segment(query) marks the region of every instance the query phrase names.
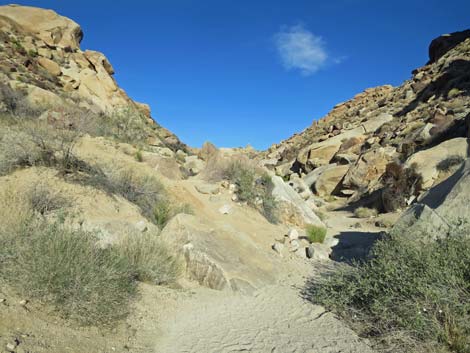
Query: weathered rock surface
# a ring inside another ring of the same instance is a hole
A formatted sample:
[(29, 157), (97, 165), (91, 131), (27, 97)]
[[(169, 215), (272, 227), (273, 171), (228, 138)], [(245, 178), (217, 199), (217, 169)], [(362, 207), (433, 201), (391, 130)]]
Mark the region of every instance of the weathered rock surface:
[(417, 171), (423, 178), (423, 187), (427, 189), (433, 185), (439, 174), (438, 165), (450, 157), (460, 157), (463, 159), (467, 158), (468, 143), (466, 138), (461, 137), (445, 141), (438, 145), (428, 149), (420, 151), (414, 154), (406, 161), (405, 165), (408, 167), (415, 165)]
[(268, 283), (273, 280), (271, 260), (260, 252), (249, 236), (240, 231), (235, 231), (228, 228), (218, 227), (210, 222), (199, 219), (193, 215), (179, 214), (172, 219), (161, 232), (161, 237), (174, 246), (179, 253), (183, 255), (186, 265), (186, 273), (188, 277), (209, 288), (220, 290), (239, 290), (240, 286), (233, 284), (241, 281), (249, 286), (253, 287)]
[(309, 208), (305, 202), (294, 189), (284, 182), (283, 179), (278, 176), (272, 176), (272, 180), (274, 185), (274, 188), (272, 192), (273, 196), (281, 203), (286, 203), (293, 208), (299, 213), (304, 224), (312, 224), (317, 225), (324, 226), (323, 222), (319, 219), (317, 215)]

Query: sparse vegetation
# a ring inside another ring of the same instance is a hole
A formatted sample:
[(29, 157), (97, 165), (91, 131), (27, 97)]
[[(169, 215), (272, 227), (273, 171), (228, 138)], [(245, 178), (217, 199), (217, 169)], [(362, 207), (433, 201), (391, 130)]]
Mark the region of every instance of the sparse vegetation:
[(382, 177), (382, 181), (384, 185), (382, 196), (383, 206), (386, 212), (392, 212), (398, 209), (405, 208), (411, 197), (416, 197), (422, 189), (422, 176), (416, 172), (416, 168), (412, 166), (406, 169), (403, 165), (393, 162), (387, 165), (385, 173)]
[(457, 224), (450, 233), (436, 241), (430, 241), (425, 234), (407, 234), (405, 230), (400, 230), (377, 242), (372, 251), (370, 261), (343, 267), (339, 270), (309, 285), (306, 292), (312, 301), (325, 306), (328, 310), (332, 310), (350, 323), (361, 335), (373, 338), (385, 345), (384, 350), (388, 352), (428, 352), (432, 351), (466, 353), (470, 352), (470, 230), (468, 225)]
[(278, 205), (272, 194), (274, 186), (270, 176), (262, 170), (258, 168), (244, 156), (225, 158), (216, 153), (209, 158), (205, 169), (203, 175), (206, 179), (213, 182), (223, 180), (227, 180), (236, 185), (236, 192), (239, 201), (244, 202), (253, 207), (259, 209), (269, 222), (274, 223), (278, 223)]
[(445, 172), (449, 172), (453, 169), (461, 165), (465, 160), (465, 158), (460, 155), (452, 155), (438, 163), (436, 167), (438, 171)]
[(0, 215), (3, 221), (0, 227), (0, 244), (2, 251), (0, 258), (0, 276), (18, 291), (32, 298), (51, 304), (63, 316), (87, 325), (111, 324), (127, 315), (130, 301), (136, 292), (136, 280), (147, 281), (158, 284), (167, 284), (172, 282), (179, 276), (179, 262), (171, 253), (168, 248), (153, 235), (131, 234), (117, 245), (106, 248), (97, 246), (98, 235), (81, 229), (72, 229), (65, 225), (60, 217), (53, 220), (43, 217), (40, 210), (35, 210), (30, 203), (31, 195), (22, 196), (11, 192), (2, 195), (3, 204), (0, 209)]
[(307, 238), (310, 242), (311, 243), (323, 243), (325, 239), (327, 231), (327, 229), (326, 228), (314, 225), (307, 225), (306, 230)]
[(130, 234), (122, 239), (116, 247), (116, 249), (122, 257), (126, 259), (134, 277), (140, 281), (148, 282), (159, 285), (172, 283), (178, 278), (181, 273), (181, 263), (179, 259), (174, 256), (168, 248), (166, 244), (159, 239), (156, 234), (145, 233), (143, 234)]
[(371, 218), (377, 216), (378, 213), (376, 209), (364, 207), (358, 207), (358, 208), (354, 210), (354, 215), (358, 218)]
[(55, 211), (59, 210), (64, 209), (71, 206), (70, 200), (65, 197), (60, 193), (43, 183), (38, 183), (31, 187), (26, 193), (26, 198), (30, 208), (35, 212), (43, 216)]
[(135, 154), (135, 159), (139, 162), (143, 162), (144, 160), (142, 150), (138, 149)]

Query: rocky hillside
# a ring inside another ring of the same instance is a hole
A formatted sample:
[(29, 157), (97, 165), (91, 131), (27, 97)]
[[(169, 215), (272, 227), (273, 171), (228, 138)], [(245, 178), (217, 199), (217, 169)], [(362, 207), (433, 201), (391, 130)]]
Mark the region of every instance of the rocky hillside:
[(422, 178), (421, 189), (428, 189), (449, 175), (449, 168), (459, 164), (467, 155), (468, 122), (470, 115), (470, 30), (440, 36), (433, 40), (429, 48), (429, 60), (426, 65), (413, 71), (413, 76), (398, 87), (387, 85), (368, 89), (346, 102), (336, 105), (330, 113), (303, 131), (280, 143), (272, 146), (263, 154), (263, 164), (273, 169), (306, 198), (311, 198), (311, 191), (325, 200), (334, 196), (347, 198), (350, 203), (370, 195), (369, 203), (380, 210), (388, 210), (389, 206), (379, 198), (385, 183), (387, 165), (393, 162), (405, 168), (413, 168)]
[[(29, 102), (47, 109), (49, 118), (57, 116), (61, 107), (69, 105), (79, 109), (87, 114), (94, 114), (96, 119), (110, 116), (113, 124), (122, 124), (124, 129), (130, 127), (128, 112), (132, 112), (133, 125), (143, 131), (146, 142), (155, 146), (167, 146), (173, 149), (185, 148), (176, 136), (156, 123), (152, 118), (149, 106), (132, 100), (118, 85), (113, 77), (114, 71), (113, 66), (102, 53), (91, 50), (82, 51), (79, 46), (84, 34), (77, 23), (50, 10), (14, 5), (0, 6), (0, 81), (27, 96)], [(118, 112), (125, 112), (128, 116), (124, 118), (120, 115), (116, 118)]]

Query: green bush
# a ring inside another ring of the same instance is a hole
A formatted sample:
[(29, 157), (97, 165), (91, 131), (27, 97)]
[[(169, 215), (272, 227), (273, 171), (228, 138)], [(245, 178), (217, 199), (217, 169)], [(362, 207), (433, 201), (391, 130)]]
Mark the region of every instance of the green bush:
[[(319, 280), (313, 280), (307, 285), (306, 293), (314, 303), (320, 304), (335, 312), (350, 323), (360, 334), (386, 343), (392, 341), (395, 346), (393, 352), (426, 351), (445, 348), (453, 352), (462, 353), (470, 353), (470, 237), (469, 226), (458, 225), (448, 234), (436, 241), (429, 240), (424, 232), (417, 234), (406, 234), (406, 230), (397, 231), (376, 243), (367, 262), (357, 263), (351, 267), (346, 265), (341, 269)], [(386, 344), (385, 349), (390, 349), (390, 345)]]
[(327, 231), (327, 229), (323, 227), (312, 225), (308, 225), (306, 228), (306, 232), (308, 240), (312, 243), (323, 243), (325, 239)]

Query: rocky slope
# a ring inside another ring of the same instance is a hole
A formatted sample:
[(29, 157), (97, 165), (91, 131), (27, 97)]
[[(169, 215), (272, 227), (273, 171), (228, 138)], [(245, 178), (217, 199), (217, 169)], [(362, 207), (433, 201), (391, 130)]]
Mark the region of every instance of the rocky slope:
[[(285, 179), (290, 180), (290, 184), (306, 198), (310, 198), (312, 193), (327, 199), (333, 195), (347, 198), (353, 202), (368, 195), (379, 194), (383, 186), (382, 179), (387, 166), (392, 161), (403, 162), (406, 168), (415, 163), (417, 172), (423, 176), (423, 188), (428, 189), (446, 177), (439, 169), (438, 164), (450, 157), (467, 158), (466, 142), (470, 109), (470, 30), (440, 36), (433, 40), (429, 48), (429, 60), (426, 65), (413, 71), (413, 76), (397, 88), (387, 85), (368, 89), (346, 102), (336, 105), (330, 113), (303, 131), (280, 143), (272, 146), (263, 154), (263, 163)], [(373, 206), (383, 210), (384, 206), (379, 200)]]
[(185, 147), (174, 134), (160, 126), (152, 119), (149, 105), (132, 101), (118, 85), (113, 77), (114, 70), (110, 62), (102, 53), (91, 50), (82, 51), (79, 44), (84, 34), (77, 23), (50, 10), (14, 5), (0, 6), (0, 81), (9, 85), (25, 94), (30, 102), (49, 109), (49, 115), (53, 115), (54, 110), (59, 110), (61, 106), (71, 105), (89, 114), (95, 114), (97, 120), (104, 115), (112, 115), (116, 112), (129, 110), (135, 113), (142, 122), (141, 127), (145, 131), (148, 143), (157, 146), (168, 146), (174, 149)]

